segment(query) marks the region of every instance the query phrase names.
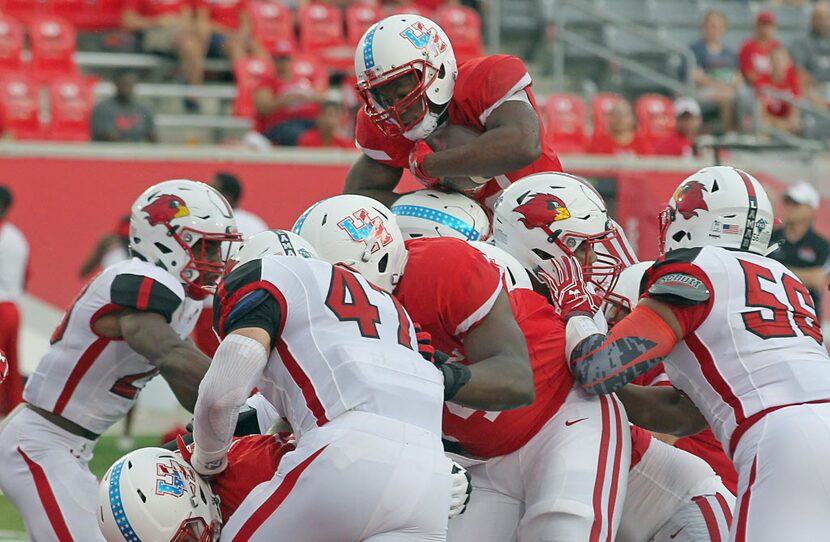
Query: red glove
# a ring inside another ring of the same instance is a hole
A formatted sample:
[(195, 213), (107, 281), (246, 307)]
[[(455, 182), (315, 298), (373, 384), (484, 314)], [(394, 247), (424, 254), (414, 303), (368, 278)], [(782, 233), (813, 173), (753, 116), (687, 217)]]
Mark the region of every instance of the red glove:
[[(0, 384), (7, 378), (9, 370), (9, 366), (8, 361), (3, 351), (0, 349)], [(434, 354), (434, 349), (433, 352)]]
[(542, 272), (538, 273), (540, 279), (548, 286), (554, 306), (565, 321), (570, 317), (579, 315), (592, 316), (598, 310), (601, 299), (587, 290), (583, 277), (582, 268), (579, 262), (572, 256), (564, 255), (560, 258), (553, 258), (551, 262), (553, 267), (553, 273)]
[(434, 152), (430, 146), (424, 140), (417, 140), (413, 146), (409, 155), (409, 167), (412, 174), (423, 184), (428, 188), (434, 188), (440, 183), (440, 179), (429, 175), (426, 171), (424, 164), (426, 157)]
[(431, 343), (431, 335), (426, 331), (422, 330), (416, 322), (414, 325), (416, 333), (416, 337), (418, 342), (418, 350), (422, 357), (427, 361), (434, 364), (435, 350)]

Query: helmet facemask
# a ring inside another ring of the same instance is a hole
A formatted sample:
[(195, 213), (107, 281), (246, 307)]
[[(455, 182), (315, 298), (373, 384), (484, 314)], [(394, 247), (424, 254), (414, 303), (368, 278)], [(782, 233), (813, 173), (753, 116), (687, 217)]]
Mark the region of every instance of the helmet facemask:
[(188, 228), (183, 228), (178, 232), (174, 232), (172, 236), (188, 256), (188, 260), (179, 275), (186, 287), (188, 297), (198, 300), (203, 299), (215, 292), (218, 281), (223, 275), (226, 263), (229, 259), (234, 243), (243, 241), (240, 233), (230, 233), (222, 234), (201, 232)]
[(178, 530), (170, 540), (170, 542), (213, 542), (219, 539), (219, 535), (221, 530), (221, 526), (218, 521), (214, 521), (213, 524), (208, 526), (203, 518), (199, 517), (183, 520), (181, 525)]

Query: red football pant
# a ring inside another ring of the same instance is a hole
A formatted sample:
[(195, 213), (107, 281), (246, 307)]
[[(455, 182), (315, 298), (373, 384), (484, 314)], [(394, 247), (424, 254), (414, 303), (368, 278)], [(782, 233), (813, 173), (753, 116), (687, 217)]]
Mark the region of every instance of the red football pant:
[(7, 379), (0, 386), (0, 414), (7, 415), (22, 401), (23, 383), (18, 367), (18, 355), (17, 348), (20, 320), (17, 305), (11, 302), (0, 302), (0, 348), (6, 355), (9, 365), (9, 373)]

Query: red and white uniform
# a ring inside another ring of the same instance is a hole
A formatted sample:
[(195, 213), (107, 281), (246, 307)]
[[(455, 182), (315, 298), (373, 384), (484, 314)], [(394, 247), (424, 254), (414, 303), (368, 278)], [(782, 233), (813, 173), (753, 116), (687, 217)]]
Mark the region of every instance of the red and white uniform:
[(266, 291), (279, 305), (279, 329), (258, 389), (286, 417), (297, 438), (297, 450), (284, 456), (274, 477), (251, 492), (222, 531), (224, 540), (272, 540), (274, 531), (291, 540), (302, 540), (312, 528), (319, 540), (444, 540), (450, 496), (450, 468), (439, 437), (444, 389), (440, 373), (420, 356), (412, 322), (395, 298), (376, 289), (356, 273), (319, 261), (287, 256), (267, 256), (238, 267), (222, 282), (218, 294), (217, 329), (223, 337), (237, 310), (245, 310), (248, 293)]
[[(65, 418), (94, 434), (101, 434), (128, 413), (143, 386), (158, 373), (158, 369), (130, 348), (124, 340), (99, 337), (91, 328), (98, 318), (122, 308), (159, 313), (169, 321), (172, 328), (184, 339), (192, 330), (201, 308), (200, 302), (187, 299), (179, 281), (161, 268), (137, 259), (131, 259), (107, 268), (88, 284), (74, 302), (53, 334), (51, 346), (28, 381), (24, 391), (26, 402)], [(0, 433), (0, 488), (20, 512), (31, 536), (37, 540), (102, 540), (95, 518), (97, 496), (97, 480), (87, 467), (96, 441), (67, 432), (28, 408), (21, 408), (8, 422)]]
[[(623, 407), (612, 397), (596, 398), (573, 388), (573, 381), (564, 361), (564, 325), (545, 298), (529, 290), (518, 289), (508, 294), (514, 314), (526, 340), (534, 373), (536, 400), (530, 407), (498, 412), (477, 411), (452, 403), (444, 404), (444, 438), (459, 445), (468, 457), (455, 457), (471, 474), (475, 494), (465, 514), (451, 521), (448, 538), (451, 542), (525, 540), (605, 540), (612, 537), (619, 520), (626, 484), (626, 466), (630, 460), (628, 426)], [(464, 336), (488, 315), (503, 289), (500, 270), (477, 250), (460, 240), (445, 238), (406, 240), (409, 255), (404, 273), (394, 293), (415, 321), (431, 334), (435, 348), (451, 355), (452, 362), (466, 363), (463, 345)], [(580, 503), (579, 512), (574, 512), (574, 503)], [(447, 263), (436, 269), (436, 262)]]
[[(563, 171), (560, 162), (549, 141), (546, 137), (541, 115), (530, 87), (532, 80), (524, 64), (519, 58), (508, 55), (493, 55), (469, 60), (460, 65), (448, 111), (450, 125), (461, 125), (485, 132), (489, 115), (506, 101), (519, 97), (530, 102), (539, 117), (540, 139), (543, 153), (535, 162), (524, 168), (497, 176), (476, 192), (475, 197), (491, 209), (500, 192), (511, 183), (532, 173), (548, 171)], [(408, 157), (414, 142), (402, 136), (389, 138), (370, 120), (362, 108), (357, 115), (355, 134), (356, 144), (368, 157), (382, 164), (404, 169), (408, 168)]]
[(15, 226), (7, 221), (0, 220), (0, 351), (5, 352), (9, 366), (9, 375), (0, 388), (0, 414), (8, 414), (22, 399), (22, 378), (18, 369), (18, 361), (17, 346), (19, 334), (19, 310), (16, 302), (24, 289), (29, 259), (29, 245), (23, 233)]
[(660, 277), (680, 272), (701, 280), (710, 292), (709, 302), (689, 307), (672, 306), (685, 335), (664, 363), (670, 381), (696, 404), (736, 466), (739, 477), (739, 498), (730, 538), (737, 541), (823, 540), (830, 530), (830, 470), (825, 451), (830, 449), (830, 363), (809, 293), (796, 276), (779, 263), (757, 254), (710, 247), (671, 252), (647, 272), (646, 290)]

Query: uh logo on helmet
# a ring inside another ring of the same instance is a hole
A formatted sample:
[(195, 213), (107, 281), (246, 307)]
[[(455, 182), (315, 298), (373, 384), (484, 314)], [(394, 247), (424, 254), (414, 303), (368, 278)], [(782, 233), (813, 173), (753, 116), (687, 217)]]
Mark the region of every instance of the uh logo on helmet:
[(409, 27), (400, 32), (401, 36), (406, 39), (417, 49), (425, 49), (432, 56), (445, 52), (447, 48), (447, 44), (434, 27), (427, 28), (421, 21), (416, 21)]
[(389, 245), (393, 240), (392, 236), (385, 227), (383, 220), (380, 216), (370, 217), (366, 209), (362, 208), (338, 222), (339, 228), (343, 230), (349, 235), (351, 239), (357, 242), (362, 242), (367, 245), (367, 249), (374, 253), (382, 247)]

